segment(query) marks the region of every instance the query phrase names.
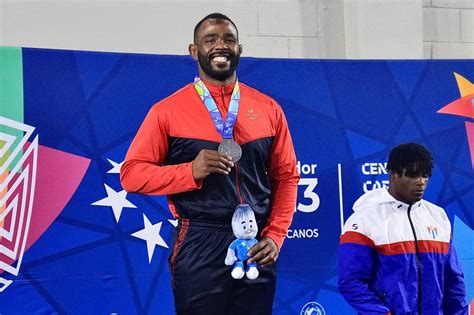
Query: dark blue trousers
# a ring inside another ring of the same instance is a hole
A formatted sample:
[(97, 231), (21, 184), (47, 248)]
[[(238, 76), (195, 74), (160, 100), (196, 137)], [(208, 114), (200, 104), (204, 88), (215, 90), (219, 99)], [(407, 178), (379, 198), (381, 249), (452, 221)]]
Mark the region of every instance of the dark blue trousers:
[(263, 268), (259, 266), (259, 278), (252, 280), (245, 278), (237, 280), (232, 278), (231, 274), (232, 266), (226, 266), (224, 262), (229, 244), (235, 239), (229, 224), (198, 221), (191, 221), (182, 219), (175, 231), (174, 244), (169, 260), (172, 277), (172, 284), (176, 314), (181, 315), (233, 315), (243, 314), (247, 315), (256, 314), (261, 315), (272, 314), (272, 310), (276, 280), (276, 265)]

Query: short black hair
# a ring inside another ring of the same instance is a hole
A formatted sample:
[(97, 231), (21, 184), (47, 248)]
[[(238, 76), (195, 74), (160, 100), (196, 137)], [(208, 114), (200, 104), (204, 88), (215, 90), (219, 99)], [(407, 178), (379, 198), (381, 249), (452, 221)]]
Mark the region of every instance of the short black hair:
[(405, 143), (407, 144), (402, 144), (392, 149), (389, 155), (387, 166), (388, 171), (402, 175), (404, 169), (406, 171), (406, 175), (414, 177), (416, 176), (431, 177), (433, 166), (433, 159), (430, 151), (420, 144), (414, 143)]
[(197, 32), (202, 23), (210, 19), (216, 19), (229, 21), (235, 28), (237, 32), (237, 37), (238, 35), (238, 29), (234, 22), (228, 17), (225, 15), (221, 13), (211, 13), (206, 16), (197, 23), (194, 29), (193, 37), (195, 43), (196, 41)]

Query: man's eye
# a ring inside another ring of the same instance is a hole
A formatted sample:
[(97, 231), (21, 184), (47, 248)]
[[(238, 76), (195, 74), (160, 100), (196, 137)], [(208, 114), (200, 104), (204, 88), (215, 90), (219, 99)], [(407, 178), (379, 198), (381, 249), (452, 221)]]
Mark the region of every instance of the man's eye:
[(416, 172), (412, 171), (408, 171), (404, 174), (408, 177), (410, 177), (415, 178), (420, 176), (420, 174)]

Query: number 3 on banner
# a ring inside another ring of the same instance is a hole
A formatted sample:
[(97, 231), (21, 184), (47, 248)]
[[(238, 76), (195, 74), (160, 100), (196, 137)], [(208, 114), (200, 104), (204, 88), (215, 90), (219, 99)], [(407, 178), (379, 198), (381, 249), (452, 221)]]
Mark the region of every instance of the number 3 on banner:
[(307, 185), (307, 186), (304, 192), (304, 198), (310, 199), (311, 203), (308, 205), (303, 204), (299, 202), (296, 208), (295, 211), (298, 210), (302, 212), (308, 213), (316, 211), (319, 207), (320, 203), (320, 199), (318, 195), (314, 192), (314, 190), (318, 183), (318, 179), (316, 178), (301, 178), (298, 184), (299, 185)]

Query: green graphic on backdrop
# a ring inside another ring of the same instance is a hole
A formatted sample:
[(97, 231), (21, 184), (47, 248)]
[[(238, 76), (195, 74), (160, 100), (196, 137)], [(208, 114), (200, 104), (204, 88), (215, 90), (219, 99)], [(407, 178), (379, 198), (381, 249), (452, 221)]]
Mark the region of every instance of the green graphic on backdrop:
[[(8, 118), (22, 123), (24, 118), (23, 99), (23, 78), (22, 55), (22, 50), (18, 47), (0, 47), (0, 117)], [(16, 140), (12, 147), (14, 147), (23, 137), (22, 132), (8, 127), (1, 123), (0, 124), (0, 132), (9, 135), (14, 136)], [(8, 157), (10, 153), (7, 151), (4, 155), (0, 156), (0, 167), (4, 162)], [(0, 149), (5, 145), (4, 141), (0, 140)], [(10, 165), (14, 165), (17, 163), (13, 163)]]

